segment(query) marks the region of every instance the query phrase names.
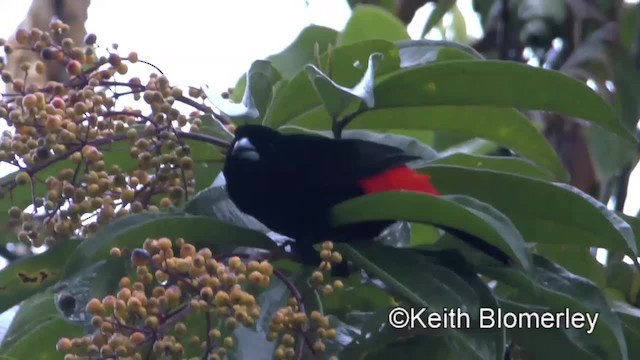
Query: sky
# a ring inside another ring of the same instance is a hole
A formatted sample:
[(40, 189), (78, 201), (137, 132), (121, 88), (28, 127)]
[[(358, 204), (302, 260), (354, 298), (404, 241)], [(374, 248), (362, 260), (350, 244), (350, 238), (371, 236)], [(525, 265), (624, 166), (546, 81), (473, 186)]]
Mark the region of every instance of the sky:
[[(341, 30), (348, 19), (350, 10), (345, 0), (182, 0), (178, 2), (150, 0), (121, 0), (99, 1), (94, 0), (89, 9), (89, 18), (86, 26), (88, 31), (96, 33), (100, 44), (118, 43), (123, 55), (134, 49), (141, 59), (150, 61), (161, 69), (173, 84), (183, 86), (200, 86), (206, 84), (220, 91), (234, 85), (239, 76), (246, 71), (254, 60), (264, 58), (285, 48), (297, 36), (301, 29), (311, 24), (321, 25)], [(22, 20), (30, 4), (31, 0), (12, 0), (10, 6), (4, 5), (0, 14), (0, 37), (8, 37)], [(478, 37), (481, 33), (480, 23), (473, 15), (471, 0), (459, 0), (458, 4), (467, 21), (467, 28), (471, 36)], [(408, 29), (412, 38), (418, 38), (431, 8), (425, 7), (419, 11)], [(627, 214), (635, 215), (640, 208), (640, 188), (631, 185), (625, 210)], [(149, 69), (131, 65), (129, 75), (145, 78)], [(640, 183), (640, 172), (637, 167), (632, 174), (630, 184)], [(5, 164), (0, 164), (0, 177), (12, 170)], [(0, 123), (0, 130), (6, 128), (5, 123)], [(0, 258), (0, 268), (5, 266)]]

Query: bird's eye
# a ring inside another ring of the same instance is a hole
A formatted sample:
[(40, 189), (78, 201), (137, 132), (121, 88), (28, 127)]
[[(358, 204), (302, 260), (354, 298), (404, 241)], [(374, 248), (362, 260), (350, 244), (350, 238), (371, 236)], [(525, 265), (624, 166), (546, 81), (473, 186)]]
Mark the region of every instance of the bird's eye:
[(241, 138), (236, 141), (231, 152), (231, 156), (237, 157), (237, 158), (249, 160), (256, 161), (260, 160), (260, 156), (255, 146), (251, 142), (248, 138)]

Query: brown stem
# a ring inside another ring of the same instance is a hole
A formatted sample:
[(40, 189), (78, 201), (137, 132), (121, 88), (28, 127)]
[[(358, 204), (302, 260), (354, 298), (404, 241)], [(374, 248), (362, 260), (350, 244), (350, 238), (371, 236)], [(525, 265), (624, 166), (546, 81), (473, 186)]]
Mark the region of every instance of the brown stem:
[(224, 125), (230, 124), (230, 122), (223, 116), (217, 114), (209, 107), (203, 104), (201, 104), (191, 99), (184, 96), (179, 96), (174, 100), (184, 103), (193, 107), (207, 114), (209, 114)]

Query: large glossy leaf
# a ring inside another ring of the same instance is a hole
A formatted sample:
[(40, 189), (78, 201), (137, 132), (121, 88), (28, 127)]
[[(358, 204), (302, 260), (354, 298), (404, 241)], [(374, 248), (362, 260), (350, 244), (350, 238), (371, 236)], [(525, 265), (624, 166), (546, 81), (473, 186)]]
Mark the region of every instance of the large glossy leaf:
[[(285, 96), (287, 96), (287, 89), (291, 82), (288, 80), (282, 80), (274, 85), (273, 90), (272, 104), (280, 103), (286, 100)], [(263, 119), (262, 125), (272, 127), (271, 121), (275, 120), (273, 119), (272, 112), (276, 109), (271, 104), (268, 108), (266, 113)], [(300, 79), (304, 79), (301, 76)]]
[[(366, 65), (370, 56), (375, 53), (379, 53), (383, 56), (377, 69), (376, 77), (399, 69), (400, 61), (397, 48), (390, 42), (382, 40), (370, 40), (336, 48), (333, 52), (331, 58), (331, 71), (329, 75), (334, 82), (346, 87), (353, 87), (361, 80), (366, 70)], [(331, 125), (329, 115), (323, 107), (322, 102), (305, 73), (301, 72), (292, 78), (288, 85), (283, 89), (281, 94), (274, 101), (265, 122), (276, 128), (288, 123), (299, 117), (303, 117), (312, 112), (318, 112), (327, 119), (326, 128), (330, 129)], [(326, 62), (328, 57), (326, 53), (321, 57), (321, 62)]]
[[(443, 266), (438, 259), (420, 255), (412, 250), (392, 248), (377, 244), (336, 244), (336, 248), (348, 259), (385, 283), (391, 292), (408, 301), (404, 306), (420, 310), (415, 306), (428, 307), (429, 312), (441, 314), (455, 308), (469, 315), (469, 326), (476, 326), (480, 308), (497, 306), (487, 286), (473, 272), (462, 268), (463, 259), (457, 259), (461, 267), (453, 269)], [(454, 349), (465, 354), (464, 359), (503, 359), (504, 335), (502, 330), (486, 331), (482, 332), (468, 331), (467, 327), (435, 329), (423, 328), (418, 322), (412, 332), (408, 329), (392, 329), (387, 322), (371, 328), (363, 328), (364, 333), (341, 354), (347, 358), (356, 358), (368, 352), (374, 352), (383, 346), (408, 337), (430, 334), (446, 336)], [(403, 259), (402, 263), (396, 260)]]
[(640, 356), (640, 311), (638, 308), (621, 301), (612, 301), (612, 307), (623, 323), (625, 336), (630, 359), (634, 359)]
[[(636, 140), (619, 121), (611, 107), (598, 95), (583, 83), (556, 71), (541, 69), (513, 62), (497, 61), (452, 61), (434, 63), (397, 72), (380, 81), (375, 90), (378, 108), (391, 108), (435, 105), (515, 107), (525, 109), (552, 111), (590, 121), (631, 141)], [(406, 91), (399, 92), (400, 86)]]
[(83, 242), (70, 256), (64, 272), (65, 278), (100, 259), (108, 257), (111, 247), (125, 247), (131, 249), (141, 246), (145, 239), (149, 237), (168, 237), (173, 239), (180, 237), (197, 246), (215, 247), (224, 244), (268, 249), (275, 247), (275, 243), (264, 234), (253, 230), (239, 227), (205, 216), (196, 216), (180, 213), (163, 213), (159, 214), (143, 214), (127, 216), (102, 228), (92, 237)]
[[(462, 349), (456, 347), (457, 352), (451, 349), (453, 346), (449, 344), (452, 340), (439, 336), (422, 335), (415, 331), (406, 334), (390, 327), (381, 325), (384, 320), (376, 322), (370, 321), (363, 325), (370, 335), (369, 339), (363, 339), (363, 345), (358, 347), (354, 345), (348, 346), (342, 354), (346, 358), (360, 358), (366, 360), (386, 360), (402, 354), (402, 358), (408, 360), (421, 360), (425, 358), (425, 354), (429, 354), (429, 360), (446, 360), (458, 358), (462, 358), (460, 353)], [(383, 309), (383, 311), (389, 312), (391, 309)]]
[[(394, 146), (401, 149), (408, 154), (420, 157), (421, 159), (428, 160), (435, 159), (438, 155), (431, 147), (422, 143), (411, 137), (400, 135), (384, 133), (380, 134), (364, 130), (345, 130), (342, 134), (342, 138), (347, 139), (359, 139)], [(311, 131), (304, 128), (290, 126), (286, 126), (281, 128), (282, 133), (304, 133), (324, 136), (327, 137), (333, 137), (331, 131)]]
[(456, 350), (463, 350), (450, 345), (451, 339), (441, 335), (441, 331), (430, 329), (424, 329), (420, 327), (415, 329), (395, 329), (389, 325), (389, 313), (394, 309), (390, 307), (383, 307), (367, 317), (361, 326), (361, 334), (355, 337), (352, 342), (347, 345), (339, 355), (342, 358), (350, 359), (379, 360), (388, 359), (395, 355), (402, 354), (402, 358), (412, 360), (424, 359), (427, 352), (430, 360), (448, 360), (456, 357)]
[(23, 304), (17, 314), (0, 348), (0, 358), (20, 360), (24, 359), (45, 360), (59, 360), (63, 355), (56, 350), (56, 343), (60, 337), (79, 337), (84, 335), (82, 328), (68, 323), (59, 315), (54, 305), (54, 295), (50, 292), (45, 292), (34, 297)]
[(352, 274), (349, 278), (342, 280), (344, 284), (344, 288), (339, 291), (335, 292), (330, 296), (322, 298), (322, 305), (325, 313), (329, 313), (342, 319), (347, 318), (350, 312), (373, 312), (394, 303), (392, 296), (385, 290), (368, 282), (361, 274)]
[(447, 12), (456, 4), (456, 0), (438, 0), (435, 7), (429, 16), (424, 26), (420, 37), (423, 38), (427, 35), (432, 28), (439, 23)]
[[(234, 331), (237, 341), (237, 347), (235, 350), (238, 359), (256, 359), (260, 358), (266, 354), (273, 354), (277, 344), (266, 339), (270, 322), (276, 311), (286, 305), (291, 296), (288, 288), (280, 281), (274, 280), (268, 288), (257, 296), (257, 300), (261, 307), (261, 316), (257, 320), (255, 329), (240, 327)], [(295, 279), (298, 274), (294, 274), (290, 279)]]
[[(287, 48), (276, 54), (269, 56), (265, 59), (271, 62), (273, 66), (281, 73), (284, 79), (290, 79), (301, 71), (305, 65), (313, 62), (314, 51), (314, 47), (317, 42), (320, 51), (325, 51), (329, 45), (334, 45), (338, 34), (336, 30), (322, 26), (312, 24), (304, 28), (297, 37)], [(246, 85), (246, 75), (243, 75), (238, 81), (231, 97), (236, 102), (240, 102), (243, 96)]]
[[(518, 348), (518, 354), (526, 359), (585, 359), (594, 360), (601, 359), (597, 353), (591, 352), (586, 345), (578, 339), (573, 338), (567, 334), (567, 332), (560, 329), (555, 329), (520, 327), (514, 327), (507, 330), (509, 336), (515, 343)], [(522, 313), (536, 313), (540, 315), (549, 312), (549, 308), (540, 306), (523, 304), (505, 299), (499, 299), (500, 308), (505, 312)]]
[(491, 171), (442, 165), (428, 165), (422, 169), (431, 175), (431, 179), (437, 189), (443, 194), (465, 194), (492, 205), (511, 219), (527, 241), (543, 243), (594, 246), (621, 251), (630, 254), (637, 254), (636, 242), (631, 226), (594, 199), (574, 188), (567, 185), (550, 183), (527, 177)]
[(621, 212), (616, 212), (618, 216), (619, 216), (627, 223), (631, 226), (635, 237), (636, 245), (640, 250), (640, 218), (632, 216), (627, 215)]
[(591, 253), (591, 249), (587, 246), (564, 245), (546, 244), (538, 244), (536, 247), (536, 253), (542, 255), (571, 272), (577, 275), (585, 278), (593, 282), (601, 288), (605, 289), (605, 268)]
[[(519, 293), (514, 293), (514, 297), (529, 304), (547, 307), (554, 313), (570, 311), (572, 313), (590, 314), (593, 320), (594, 316), (598, 315), (593, 328), (585, 321), (583, 328), (562, 327), (564, 332), (576, 342), (582, 344), (599, 358), (616, 359), (629, 359), (621, 321), (615, 313), (598, 287), (590, 281), (569, 272), (558, 265), (539, 255), (534, 255), (535, 270), (533, 279), (536, 291), (528, 291), (526, 287), (521, 287), (522, 282), (513, 280), (517, 278), (530, 282), (532, 278), (522, 276), (520, 270), (512, 269), (480, 269), (481, 273), (489, 270), (490, 276), (500, 281), (504, 281), (517, 289)], [(520, 275), (513, 274), (520, 272)]]
[(0, 271), (0, 312), (3, 312), (16, 304), (56, 283), (61, 277), (62, 271), (70, 253), (77, 247), (80, 241), (76, 240), (66, 240), (41, 254), (23, 258), (11, 263), (6, 267)]
[(455, 49), (465, 54), (459, 55), (461, 59), (483, 59), (484, 57), (474, 49), (466, 45), (455, 42), (440, 40), (430, 40), (424, 39), (422, 40), (417, 40), (399, 41), (395, 43), (399, 50), (401, 61), (401, 67), (405, 68), (419, 65), (423, 65), (438, 60), (442, 51), (446, 49)]
[(369, 56), (367, 69), (359, 83), (352, 88), (348, 88), (337, 84), (313, 65), (309, 65), (305, 67), (307, 74), (317, 93), (322, 100), (325, 108), (329, 113), (333, 119), (337, 119), (354, 101), (359, 100), (363, 102), (369, 109), (375, 105), (375, 101), (373, 95), (373, 88), (375, 81), (375, 71), (383, 55), (376, 53)]
[(203, 88), (208, 99), (223, 113), (243, 123), (255, 123), (264, 117), (273, 95), (273, 87), (282, 77), (280, 73), (273, 67), (269, 61), (263, 60), (254, 61), (246, 75), (248, 87), (245, 91), (241, 103), (235, 103), (223, 98), (219, 95), (208, 88)]
[(618, 290), (624, 300), (630, 303), (636, 303), (640, 284), (640, 273), (634, 265), (625, 263), (624, 261), (608, 261), (606, 269), (606, 288)]
[(205, 114), (207, 115), (199, 116), (199, 118), (202, 122), (202, 126), (200, 126), (200, 132), (204, 134), (208, 135), (230, 142), (233, 140), (233, 134), (219, 121), (210, 114)]
[[(373, 129), (398, 128), (444, 131), (472, 136), (490, 140), (511, 149), (553, 173), (558, 180), (566, 180), (568, 176), (559, 158), (551, 146), (544, 137), (524, 115), (516, 110), (476, 106), (411, 106), (399, 108), (377, 109), (365, 112), (354, 119), (347, 128), (356, 129)], [(296, 121), (295, 125), (313, 129), (323, 126), (312, 118), (305, 118), (301, 121)], [(385, 99), (375, 98), (384, 103)]]
[(496, 247), (514, 259), (527, 270), (531, 267), (530, 258), (526, 245), (518, 231), (509, 220), (491, 207), (476, 200), (465, 196), (444, 196), (438, 197), (420, 193), (399, 191), (393, 191), (368, 195), (350, 200), (334, 207), (332, 214), (332, 223), (336, 226), (368, 221), (381, 220), (402, 220), (429, 224), (439, 227), (455, 229), (477, 237)]
[(338, 35), (337, 31), (327, 27), (311, 24), (303, 29), (295, 40), (286, 48), (280, 52), (266, 58), (282, 75), (284, 79), (289, 79), (301, 71), (306, 64), (312, 63), (314, 54), (314, 47), (317, 45), (321, 52), (325, 52), (329, 45), (334, 45)]
[(93, 298), (101, 299), (107, 295), (117, 293), (120, 279), (127, 274), (127, 268), (131, 269), (130, 259), (126, 257), (102, 259), (72, 276), (61, 281), (51, 288), (57, 298), (62, 295), (74, 297), (75, 306), (56, 306), (65, 320), (72, 323), (89, 326), (91, 318), (86, 311), (86, 305)]
[(449, 147), (439, 152), (440, 156), (448, 156), (454, 154), (461, 153), (479, 155), (485, 155), (493, 153), (498, 150), (500, 146), (493, 142), (482, 139), (476, 139), (467, 140)]
[[(614, 97), (614, 105), (623, 125), (633, 132), (636, 127), (640, 113), (638, 102), (640, 95), (640, 74), (633, 64), (631, 53), (617, 47), (604, 48), (604, 53), (611, 62), (613, 73), (613, 82), (615, 86)], [(589, 142), (591, 154), (600, 180), (604, 183), (619, 173), (622, 168), (637, 161), (639, 156), (637, 144), (627, 141), (622, 141), (614, 135), (605, 133), (602, 129), (591, 127), (586, 129), (585, 133)]]
[(551, 181), (555, 180), (552, 174), (533, 163), (524, 159), (513, 157), (487, 156), (467, 154), (465, 153), (456, 153), (456, 154), (445, 156), (432, 161), (431, 164), (448, 165), (479, 169), (491, 170), (498, 172), (503, 172), (536, 178), (542, 180)]
[(353, 9), (352, 14), (343, 30), (338, 36), (337, 45), (340, 46), (353, 44), (365, 40), (378, 39), (391, 41), (406, 40), (410, 38), (408, 34), (405, 26), (397, 17), (380, 7), (368, 5), (358, 5)]

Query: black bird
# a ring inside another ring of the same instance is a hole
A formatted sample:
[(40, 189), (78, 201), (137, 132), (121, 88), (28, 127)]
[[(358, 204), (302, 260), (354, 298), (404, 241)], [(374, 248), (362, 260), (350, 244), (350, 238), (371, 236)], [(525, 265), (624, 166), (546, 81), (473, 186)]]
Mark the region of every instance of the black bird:
[[(244, 125), (237, 128), (225, 162), (223, 172), (226, 179), (229, 197), (240, 210), (254, 217), (272, 230), (296, 240), (295, 250), (306, 259), (314, 253), (312, 245), (324, 240), (342, 241), (372, 239), (381, 233), (393, 221), (379, 221), (356, 224), (335, 228), (330, 225), (330, 209), (344, 201), (367, 194), (396, 190), (416, 191), (438, 196), (438, 192), (432, 184), (428, 175), (419, 174), (404, 164), (419, 157), (406, 154), (400, 148), (358, 139), (334, 139), (321, 136), (301, 134), (284, 135), (268, 127), (256, 125)], [(490, 252), (499, 252), (502, 257), (508, 257), (498, 249), (477, 239), (470, 244), (484, 250), (491, 246)]]

